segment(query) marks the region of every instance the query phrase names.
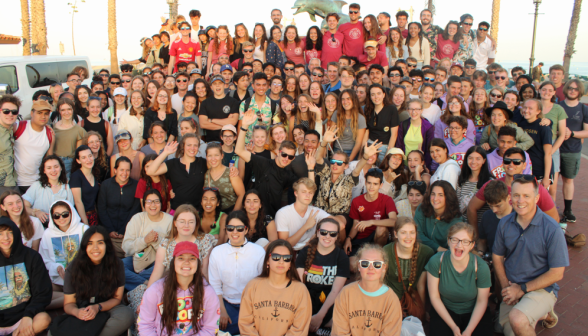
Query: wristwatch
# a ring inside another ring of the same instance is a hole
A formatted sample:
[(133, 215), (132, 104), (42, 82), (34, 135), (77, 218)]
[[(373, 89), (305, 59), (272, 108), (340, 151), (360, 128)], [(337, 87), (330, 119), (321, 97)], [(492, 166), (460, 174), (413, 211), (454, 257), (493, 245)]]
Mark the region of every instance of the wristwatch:
[(525, 293), (523, 294), (527, 294), (528, 293), (527, 288), (527, 287), (526, 283), (524, 283), (520, 285), (521, 290)]
[(103, 308), (99, 302), (98, 306), (99, 308), (99, 312), (102, 311)]
[(313, 172), (316, 170), (312, 169), (308, 169), (308, 172)]
[(575, 135), (574, 131), (571, 131), (571, 133), (570, 137), (574, 137)]

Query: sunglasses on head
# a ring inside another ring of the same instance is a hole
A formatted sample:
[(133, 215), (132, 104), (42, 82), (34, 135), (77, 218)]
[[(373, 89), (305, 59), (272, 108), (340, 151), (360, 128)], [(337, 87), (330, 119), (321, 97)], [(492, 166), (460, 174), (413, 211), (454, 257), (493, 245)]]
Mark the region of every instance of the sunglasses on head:
[(286, 153), (280, 151), (281, 157), (286, 158), (291, 161), (294, 160), (295, 156), (296, 155), (290, 155)]
[(335, 165), (335, 164), (339, 166), (343, 166), (345, 163), (344, 161), (331, 159), (330, 162), (331, 164)]
[(503, 158), (503, 164), (506, 165), (510, 165), (511, 163), (515, 165), (516, 166), (520, 165), (524, 162), (523, 161), (522, 159), (517, 159)]
[(12, 114), (13, 115), (17, 115), (19, 114), (19, 110), (17, 109), (2, 109), (2, 113), (6, 115), (10, 114), (11, 112)]
[(204, 186), (203, 191), (219, 191), (219, 189), (215, 187), (205, 187)]
[(426, 183), (423, 181), (409, 181), (407, 184), (410, 186), (417, 185), (415, 186), (420, 186)]
[(184, 79), (186, 78), (182, 79), (176, 79), (176, 82), (179, 83), (183, 82), (184, 83), (188, 82), (188, 79)]
[(276, 262), (277, 262), (281, 259), (286, 263), (290, 263), (292, 260), (292, 255), (284, 255), (275, 253), (271, 253), (271, 259)]
[(126, 132), (125, 132), (123, 133), (122, 133), (115, 135), (114, 139), (115, 141), (116, 142), (121, 139), (121, 138), (126, 137), (130, 138), (131, 137), (130, 133)]
[(70, 214), (70, 212), (69, 211), (65, 211), (61, 213), (53, 213), (52, 216), (54, 220), (57, 220), (61, 218), (65, 218), (63, 219), (69, 218)]
[(366, 269), (371, 265), (376, 269), (380, 269), (383, 267), (384, 263), (383, 261), (377, 261), (363, 260), (359, 260), (359, 264), (361, 268)]
[(330, 235), (330, 237), (334, 238), (338, 236), (338, 232), (336, 231), (330, 231), (322, 229), (320, 229), (319, 232), (321, 236), (325, 236)]
[(226, 231), (229, 232), (233, 232), (235, 229), (238, 232), (244, 232), (245, 230), (245, 226), (243, 225), (233, 226), (235, 225), (227, 225), (226, 227)]

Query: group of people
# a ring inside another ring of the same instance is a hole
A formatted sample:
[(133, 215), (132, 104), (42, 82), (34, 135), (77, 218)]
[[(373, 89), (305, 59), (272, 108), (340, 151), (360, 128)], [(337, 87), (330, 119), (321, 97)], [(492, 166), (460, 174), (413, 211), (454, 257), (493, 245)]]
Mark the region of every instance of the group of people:
[[(425, 8), (418, 22), (408, 22), (408, 13), (399, 10), (394, 28), (389, 13), (361, 17), (359, 4), (350, 4), (349, 22), (339, 25), (339, 14), (326, 14), (327, 30), (314, 26), (301, 38), (295, 26), (281, 26), (281, 10), (271, 10), (273, 25), (267, 34), (264, 24), (256, 24), (251, 38), (244, 24), (237, 24), (232, 38), (227, 26), (201, 28), (199, 10), (168, 24), (159, 34), (142, 39), (143, 55), (139, 60), (123, 61), (120, 75), (100, 69), (89, 86), (79, 84), (90, 77), (88, 68), (73, 68), (66, 81), (34, 93), (32, 111), (20, 111), (21, 100), (11, 95), (0, 96), (0, 298), (0, 335), (33, 335), (49, 329), (53, 336), (66, 335), (71, 328), (85, 327), (99, 335), (118, 335), (129, 329), (140, 335), (214, 335), (220, 330), (235, 335), (400, 335), (403, 317), (415, 316), (427, 325), (430, 335), (492, 335), (495, 329), (507, 335), (532, 335), (538, 322), (551, 329), (559, 320), (554, 308), (565, 267), (569, 266), (567, 243), (577, 247), (585, 243), (585, 236), (567, 237), (562, 229), (577, 220), (572, 211), (574, 180), (579, 172), (582, 142), (588, 135), (588, 108), (579, 101), (586, 90), (580, 80), (564, 80), (563, 66), (551, 66), (548, 81), (536, 83), (518, 66), (509, 72), (494, 61), (495, 43), (488, 35), (489, 23), (481, 22), (472, 30), (473, 16), (466, 14), (442, 28), (432, 24), (432, 13)], [(561, 218), (555, 206), (558, 178), (562, 176), (565, 209)], [(66, 313), (52, 321), (46, 310), (62, 308)], [(488, 301), (499, 303), (494, 313)]]

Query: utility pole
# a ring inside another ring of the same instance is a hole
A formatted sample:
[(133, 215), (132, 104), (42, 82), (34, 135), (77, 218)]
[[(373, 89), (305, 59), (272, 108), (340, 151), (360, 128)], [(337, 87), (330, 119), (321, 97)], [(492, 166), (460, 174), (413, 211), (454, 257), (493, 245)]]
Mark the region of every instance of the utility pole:
[(541, 5), (542, 0), (533, 0), (534, 5), (535, 3), (534, 22), (533, 32), (532, 47), (530, 61), (529, 74), (532, 74), (532, 72), (534, 65), (535, 58), (534, 57), (535, 46), (536, 34), (537, 23), (538, 15), (538, 10), (540, 3)]

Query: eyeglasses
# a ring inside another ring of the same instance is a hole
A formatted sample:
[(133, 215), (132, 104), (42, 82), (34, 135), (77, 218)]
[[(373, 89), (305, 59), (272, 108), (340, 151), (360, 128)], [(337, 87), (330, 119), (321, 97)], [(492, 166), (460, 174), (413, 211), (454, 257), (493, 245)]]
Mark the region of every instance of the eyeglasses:
[(71, 79), (67, 81), (69, 82), (78, 83), (82, 81), (79, 79)]
[(12, 114), (13, 115), (17, 115), (19, 114), (19, 110), (17, 109), (2, 109), (2, 113), (6, 115), (10, 114), (11, 112)]
[(447, 104), (450, 106), (461, 105), (459, 104), (461, 103), (457, 102), (454, 101)]
[(420, 186), (426, 183), (423, 181), (409, 181), (407, 184), (410, 186), (417, 185), (415, 186)]
[(219, 189), (215, 187), (205, 187), (204, 186), (203, 191), (219, 191)]
[(407, 63), (408, 67), (416, 67), (417, 66), (416, 62), (415, 64), (409, 63)]
[(254, 49), (244, 49), (243, 52), (245, 52), (250, 53), (254, 51)]
[(429, 81), (427, 82), (433, 83), (435, 80), (435, 78), (428, 78), (426, 77), (425, 76), (424, 81)]
[(423, 79), (419, 77), (416, 77), (411, 79), (414, 81), (421, 82)]
[(183, 83), (181, 82), (185, 83), (188, 82), (188, 79), (177, 79), (176, 82), (179, 83)]
[(490, 93), (490, 96), (496, 98), (501, 98), (504, 96), (501, 94)]
[(286, 153), (280, 151), (281, 157), (286, 158), (291, 161), (294, 160), (295, 156), (296, 155), (290, 155)]
[(350, 9), (349, 14), (357, 14), (360, 12), (358, 11), (351, 11)]
[(487, 30), (488, 32), (488, 28), (480, 28), (479, 26), (478, 30), (486, 32)]
[(459, 245), (460, 241), (464, 247), (470, 246), (473, 242), (473, 241), (466, 239), (460, 239), (453, 237), (452, 237), (448, 240), (454, 245)]
[(506, 165), (510, 165), (511, 163), (515, 165), (516, 166), (520, 165), (524, 162), (523, 161), (522, 159), (515, 159), (503, 158), (503, 164)]
[(330, 162), (331, 164), (335, 165), (335, 164), (339, 166), (343, 166), (345, 163), (344, 161), (331, 159)]
[(376, 269), (381, 269), (385, 263), (382, 261), (377, 261), (363, 260), (359, 260), (359, 264), (361, 268), (366, 269), (371, 265)]
[(229, 232), (233, 232), (235, 229), (238, 232), (244, 232), (245, 228), (245, 226), (243, 225), (233, 226), (235, 225), (227, 225), (226, 227), (226, 231)]
[(474, 24), (472, 23), (462, 22), (462, 25), (468, 26), (472, 26)]
[(110, 84), (113, 85), (119, 85), (122, 83), (120, 81), (116, 82), (112, 82), (111, 80)]
[(158, 98), (168, 98), (168, 96), (166, 95), (158, 95)]
[(294, 67), (290, 68), (286, 68), (285, 66), (284, 70), (287, 71), (293, 71), (294, 69)]
[(146, 200), (145, 203), (146, 205), (150, 205), (152, 204), (157, 205), (161, 204), (160, 200)]
[(422, 108), (414, 108), (410, 109), (407, 109), (408, 112), (418, 112), (422, 111)]
[(61, 213), (53, 213), (52, 216), (54, 220), (57, 220), (61, 218), (65, 218), (63, 219), (69, 218), (70, 214), (70, 212), (69, 211), (65, 211)]
[(271, 253), (271, 259), (276, 262), (277, 262), (281, 259), (286, 263), (290, 263), (292, 260), (292, 255), (283, 255), (275, 253)]
[(501, 79), (504, 80), (508, 77), (502, 76), (495, 76), (495, 79), (497, 80)]
[(461, 127), (448, 127), (448, 130), (451, 131), (459, 131), (464, 129)]
[(336, 231), (330, 231), (322, 229), (320, 229), (319, 232), (321, 236), (327, 236), (327, 234), (331, 236), (330, 237), (334, 238), (338, 236), (338, 232)]

